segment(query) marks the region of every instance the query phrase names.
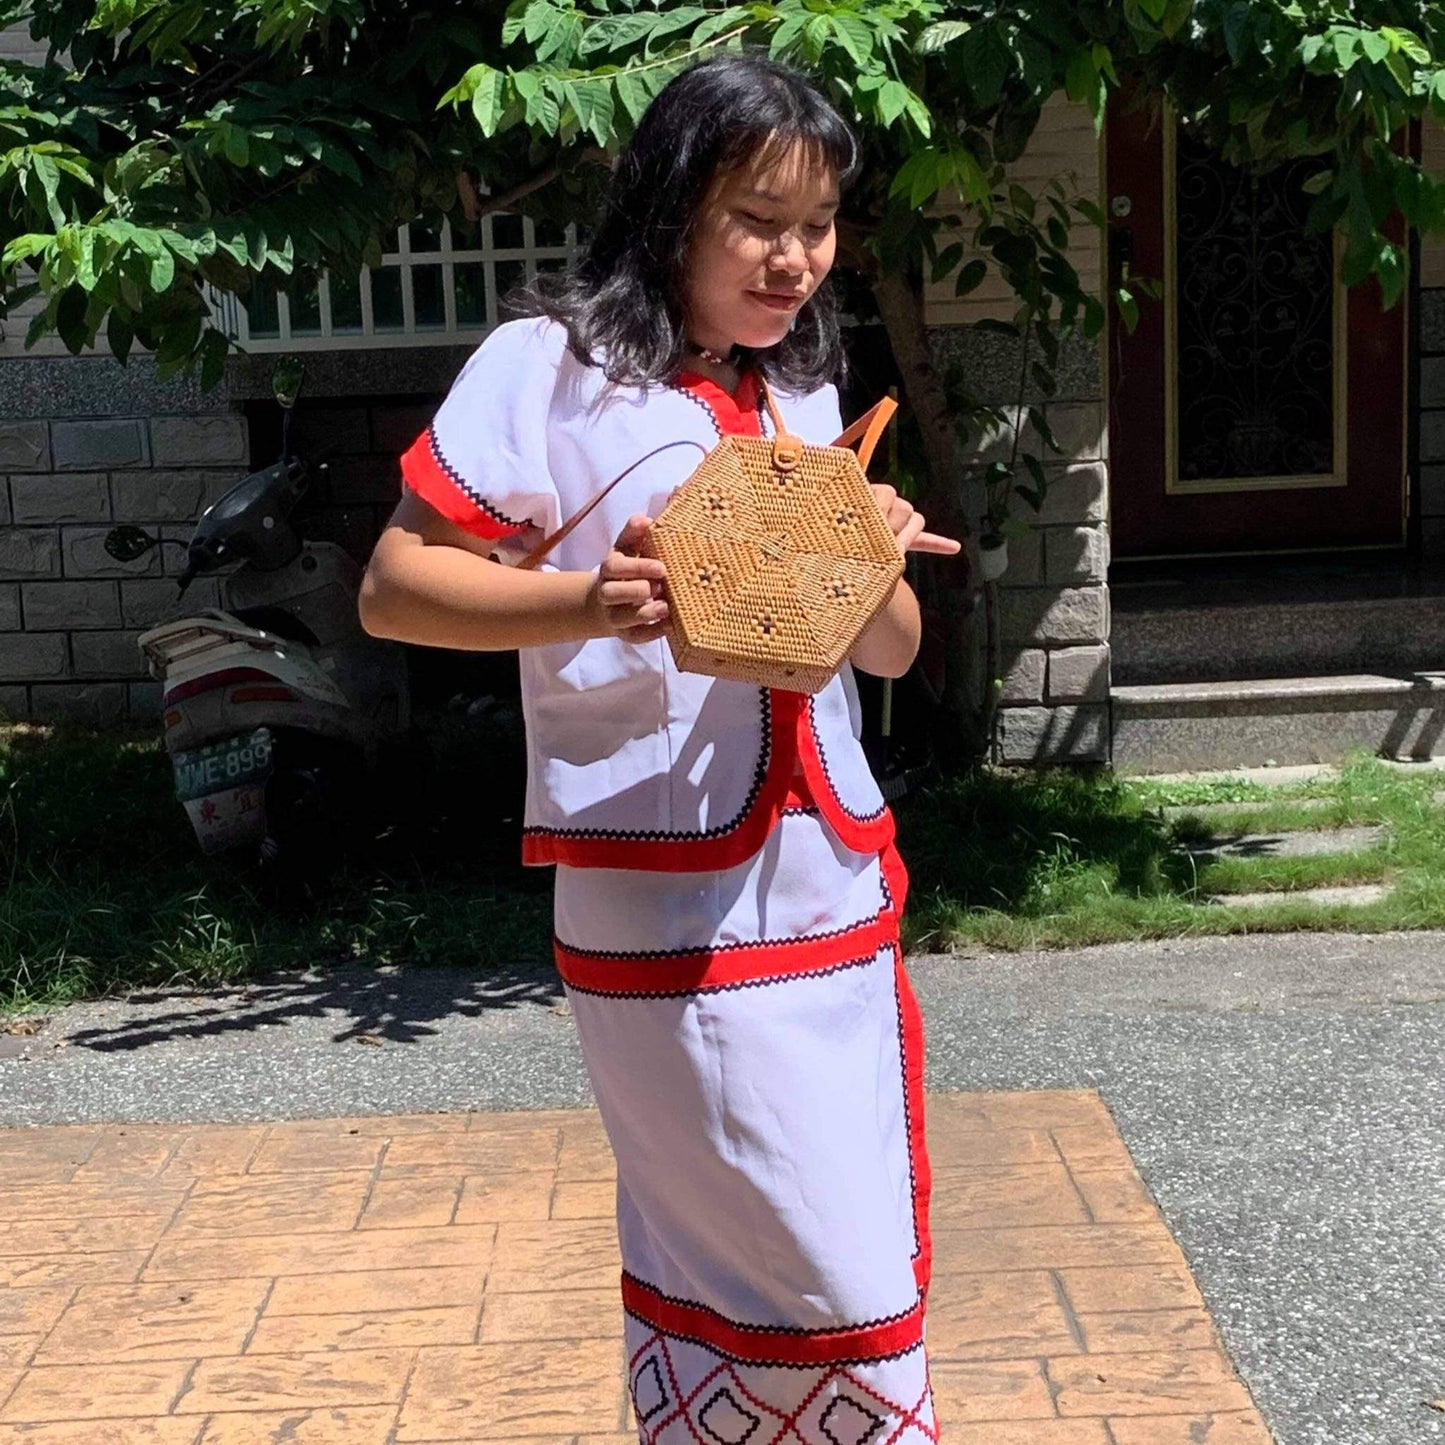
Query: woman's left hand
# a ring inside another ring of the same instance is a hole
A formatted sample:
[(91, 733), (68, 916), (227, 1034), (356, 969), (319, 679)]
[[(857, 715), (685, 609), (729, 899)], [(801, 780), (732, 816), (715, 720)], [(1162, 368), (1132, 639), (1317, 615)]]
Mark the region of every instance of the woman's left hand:
[(892, 486), (885, 484), (872, 484), (872, 491), (903, 553), (920, 552), (949, 556), (958, 554), (961, 549), (960, 541), (927, 531), (925, 517)]

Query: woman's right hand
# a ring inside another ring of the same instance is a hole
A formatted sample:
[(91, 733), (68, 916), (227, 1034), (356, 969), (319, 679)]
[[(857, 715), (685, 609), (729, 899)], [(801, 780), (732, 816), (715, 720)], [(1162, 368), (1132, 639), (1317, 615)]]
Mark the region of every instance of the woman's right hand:
[(619, 535), (612, 550), (600, 567), (589, 594), (589, 605), (600, 619), (606, 634), (634, 643), (650, 642), (665, 635), (669, 611), (664, 592), (665, 566), (660, 560), (638, 555), (638, 550), (652, 524), (650, 517), (639, 514), (630, 518)]

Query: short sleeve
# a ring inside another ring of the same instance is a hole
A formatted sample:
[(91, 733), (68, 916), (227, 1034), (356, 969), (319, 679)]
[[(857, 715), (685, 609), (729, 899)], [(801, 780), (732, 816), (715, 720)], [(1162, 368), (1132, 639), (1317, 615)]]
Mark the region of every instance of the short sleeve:
[(548, 467), (548, 418), (566, 345), (566, 332), (558, 323), (531, 318), (507, 323), (493, 331), (465, 365), (434, 418), (400, 460), (404, 484), (448, 520), (480, 538), (501, 542), (535, 529), (550, 533), (560, 525), (560, 500)]

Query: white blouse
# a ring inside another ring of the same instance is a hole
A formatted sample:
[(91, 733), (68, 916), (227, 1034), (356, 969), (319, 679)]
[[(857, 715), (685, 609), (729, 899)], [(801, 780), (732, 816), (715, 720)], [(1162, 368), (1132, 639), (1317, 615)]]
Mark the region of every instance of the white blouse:
[[(757, 854), (785, 812), (813, 805), (848, 849), (873, 854), (892, 840), (892, 819), (864, 758), (856, 687), (847, 665), (815, 698), (677, 671), (665, 641), (641, 645), (606, 638), (523, 649), (520, 674), (529, 753), (523, 861), (691, 873), (731, 867)], [(523, 319), (494, 330), (464, 367), (431, 424), (401, 459), (405, 484), (443, 515), (475, 535), (496, 541), (500, 559), (516, 561), (635, 462), (636, 468), (548, 558), (547, 569), (595, 571), (631, 514), (656, 515), (723, 433), (767, 431), (759, 390), (750, 376), (734, 398), (705, 378), (685, 376), (672, 386), (620, 387), (570, 352), (564, 327), (547, 319)], [(787, 427), (806, 441), (830, 444), (842, 430), (836, 387), (826, 386), (804, 397), (774, 392)]]

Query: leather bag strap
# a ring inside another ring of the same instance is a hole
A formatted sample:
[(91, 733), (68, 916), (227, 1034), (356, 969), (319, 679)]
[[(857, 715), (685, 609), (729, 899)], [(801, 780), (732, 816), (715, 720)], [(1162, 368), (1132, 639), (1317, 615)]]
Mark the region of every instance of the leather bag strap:
[[(664, 444), (645, 454), (612, 480), (556, 531), (546, 538), (517, 564), (518, 570), (534, 570), (584, 521), (618, 484), (640, 465), (662, 452), (677, 446), (695, 446), (707, 456), (707, 449), (697, 442), (684, 440)], [(846, 448), (857, 442), (860, 466), (866, 471), (881, 436), (897, 411), (898, 402), (886, 396), (841, 434), (832, 445)], [(770, 387), (763, 380), (763, 397), (774, 428), (774, 463), (782, 470), (790, 470), (798, 465), (805, 443), (787, 429)]]

